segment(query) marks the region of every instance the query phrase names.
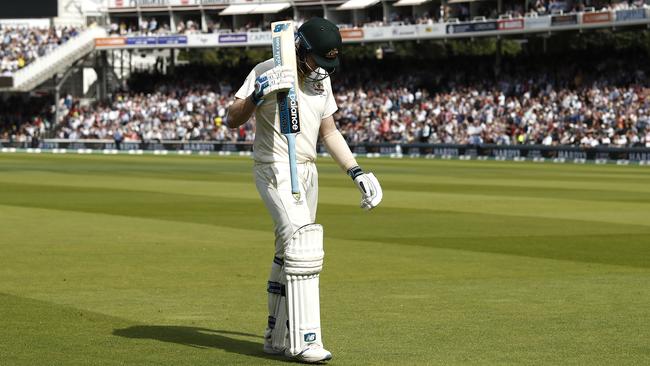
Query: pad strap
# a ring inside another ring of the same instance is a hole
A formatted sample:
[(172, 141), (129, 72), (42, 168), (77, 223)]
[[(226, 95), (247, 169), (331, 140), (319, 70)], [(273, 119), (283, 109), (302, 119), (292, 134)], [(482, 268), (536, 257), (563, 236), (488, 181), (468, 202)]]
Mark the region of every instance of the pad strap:
[(268, 283), (267, 292), (283, 296), (286, 296), (286, 286), (282, 284), (279, 282), (268, 281)]

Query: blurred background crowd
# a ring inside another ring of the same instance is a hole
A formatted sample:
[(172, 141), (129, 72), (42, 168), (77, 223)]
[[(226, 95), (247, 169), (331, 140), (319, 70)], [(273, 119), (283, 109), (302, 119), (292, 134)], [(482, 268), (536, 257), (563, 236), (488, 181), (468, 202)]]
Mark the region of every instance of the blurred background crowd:
[(3, 76), (10, 75), (14, 72), (24, 67), (38, 58), (48, 53), (71, 38), (76, 36), (83, 28), (73, 26), (55, 27), (44, 27), (6, 26), (0, 25), (0, 39), (2, 43), (0, 49), (0, 71)]
[[(403, 60), (388, 60), (374, 63), (350, 62), (332, 78), (338, 108), (334, 117), (349, 143), (423, 143), (516, 145), (523, 144), (594, 146), (650, 146), (650, 86), (648, 80), (648, 64), (634, 54), (612, 57), (605, 55), (578, 58), (568, 53), (565, 58), (531, 59), (512, 59), (504, 61), (499, 78), (495, 76), (488, 60), (480, 57), (455, 59), (423, 64), (405, 64)], [(3, 115), (3, 138), (26, 141), (51, 129), (55, 137), (65, 139), (113, 139), (116, 135), (127, 141), (181, 140), (186, 141), (253, 141), (256, 123), (252, 120), (237, 130), (228, 129), (224, 122), (227, 108), (247, 73), (244, 67), (236, 72), (197, 65), (178, 67), (173, 76), (145, 73), (132, 75), (124, 90), (114, 93), (108, 103), (92, 103), (67, 96), (59, 100), (60, 121), (53, 121), (53, 106), (48, 101), (23, 103), (20, 110), (13, 107), (16, 103), (9, 99), (0, 104), (0, 111)], [(399, 74), (382, 72), (399, 66), (414, 72)]]

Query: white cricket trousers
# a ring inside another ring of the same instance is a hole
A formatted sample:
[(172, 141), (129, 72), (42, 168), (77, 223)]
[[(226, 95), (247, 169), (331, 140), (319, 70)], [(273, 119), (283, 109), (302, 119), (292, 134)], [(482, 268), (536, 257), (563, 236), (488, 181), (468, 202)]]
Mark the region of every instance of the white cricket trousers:
[(273, 220), (275, 229), (275, 257), (284, 259), (284, 248), (296, 230), (305, 225), (314, 223), (317, 209), (318, 193), (318, 175), (315, 163), (309, 162), (297, 164), (298, 179), (301, 194), (300, 200), (296, 200), (292, 194), (289, 162), (284, 163), (254, 163), (254, 173), (257, 189)]
[[(268, 322), (265, 332), (265, 347), (270, 347), (272, 340), (272, 332), (276, 325), (276, 319), (282, 311), (282, 299), (285, 295), (285, 291), (282, 278), (283, 274), (282, 270), (285, 248), (295, 232), (301, 227), (315, 222), (318, 197), (318, 181), (316, 165), (312, 162), (297, 164), (297, 169), (300, 192), (300, 200), (295, 199), (291, 191), (291, 183), (289, 162), (285, 163), (255, 163), (254, 168), (254, 173), (257, 189), (273, 220), (275, 228), (275, 252), (268, 280)], [(277, 326), (285, 327), (285, 324), (278, 324)]]

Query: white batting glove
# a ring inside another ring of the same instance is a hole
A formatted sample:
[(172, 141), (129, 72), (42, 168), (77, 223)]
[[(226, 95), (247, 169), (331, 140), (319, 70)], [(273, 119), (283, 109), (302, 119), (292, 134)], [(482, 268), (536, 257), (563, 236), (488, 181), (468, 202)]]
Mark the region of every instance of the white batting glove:
[(360, 207), (366, 210), (370, 210), (378, 206), (382, 199), (383, 195), (382, 189), (377, 179), (373, 173), (363, 173), (360, 167), (357, 166), (348, 170), (348, 175), (350, 175), (362, 194)]
[(281, 91), (286, 91), (293, 87), (295, 79), (294, 74), (291, 68), (287, 66), (276, 66), (271, 69), (266, 71), (256, 78), (255, 83), (255, 91), (252, 93), (251, 98), (252, 102), (258, 106), (261, 104), (268, 95)]

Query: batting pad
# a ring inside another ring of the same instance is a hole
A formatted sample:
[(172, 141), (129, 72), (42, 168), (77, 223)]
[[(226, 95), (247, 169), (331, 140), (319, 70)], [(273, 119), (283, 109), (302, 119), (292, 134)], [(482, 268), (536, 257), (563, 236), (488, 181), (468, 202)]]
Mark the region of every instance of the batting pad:
[(270, 340), (269, 341), (274, 351), (283, 352), (287, 347), (288, 329), (286, 325), (287, 321), (285, 278), (283, 270), (283, 260), (275, 256), (272, 266), (267, 288), (268, 294), (268, 306), (269, 312), (268, 325), (265, 334), (265, 338)]
[(289, 348), (287, 353), (293, 356), (300, 354), (309, 344), (314, 344), (322, 345), (320, 322), (319, 287), (319, 274), (322, 269), (324, 255), (323, 246), (323, 227), (318, 224), (309, 224), (296, 231), (285, 249), (284, 268), (286, 279), (286, 298), (289, 327)]

